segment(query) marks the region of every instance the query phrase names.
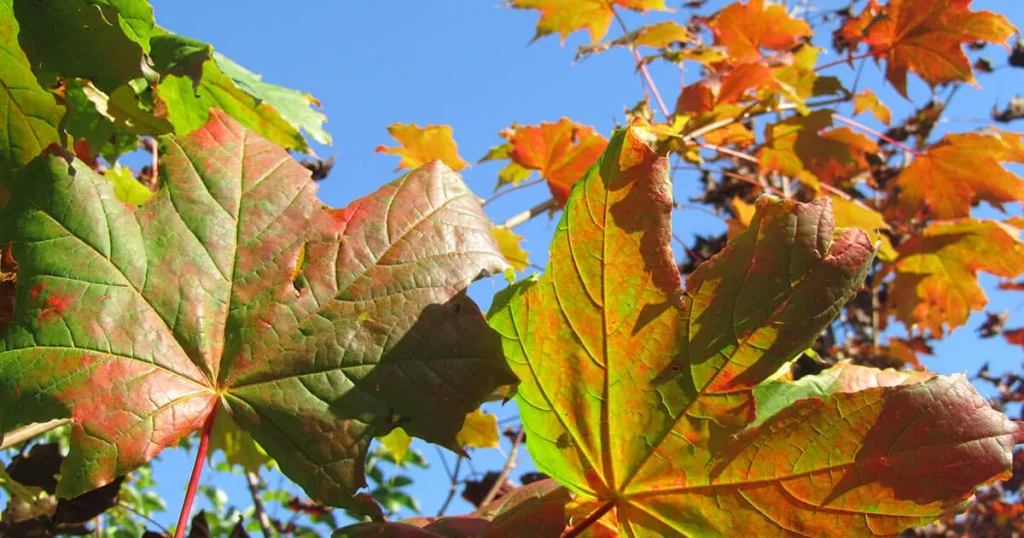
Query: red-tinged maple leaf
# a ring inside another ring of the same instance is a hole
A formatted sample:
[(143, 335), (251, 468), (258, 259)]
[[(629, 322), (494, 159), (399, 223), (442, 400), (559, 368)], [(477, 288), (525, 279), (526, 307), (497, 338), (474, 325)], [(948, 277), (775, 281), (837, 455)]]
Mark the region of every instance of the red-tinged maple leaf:
[(726, 48), (733, 62), (742, 63), (762, 59), (761, 49), (784, 51), (795, 47), (803, 38), (811, 36), (813, 32), (805, 21), (791, 18), (783, 5), (769, 3), (766, 7), (764, 0), (750, 0), (746, 3), (736, 2), (726, 7), (713, 16), (709, 24), (715, 40), (715, 44)]
[(998, 289), (1002, 290), (1015, 291), (1024, 291), (1024, 281), (1020, 281), (1014, 282), (1002, 282), (998, 285)]
[(559, 207), (563, 206), (573, 184), (582, 177), (587, 170), (598, 158), (607, 145), (607, 139), (594, 131), (592, 127), (583, 126), (566, 118), (562, 118), (556, 123), (544, 122), (536, 126), (519, 126), (502, 132), (509, 142), (507, 155), (513, 163), (527, 170), (537, 170), (546, 181)]
[(1024, 328), (1020, 328), (1016, 329), (1006, 330), (1002, 333), (1008, 343), (1024, 347)]
[(848, 48), (852, 57), (853, 50), (857, 48), (864, 39), (866, 31), (878, 15), (882, 12), (882, 8), (876, 0), (868, 0), (868, 2), (858, 16), (847, 18), (843, 25), (834, 32), (834, 41), (837, 49), (841, 51)]
[(348, 538), (372, 538), (385, 536), (391, 538), (444, 538), (449, 537), (510, 538), (539, 538), (560, 536), (566, 527), (566, 506), (570, 500), (569, 491), (551, 479), (545, 479), (516, 489), (483, 507), (472, 515), (436, 518), (422, 517), (387, 523), (359, 523), (341, 529), (333, 535)]
[(615, 13), (615, 6), (643, 13), (651, 10), (669, 11), (663, 0), (508, 0), (508, 6), (519, 9), (534, 9), (540, 12), (541, 16), (536, 26), (535, 40), (553, 33), (559, 33), (562, 44), (570, 34), (581, 29), (587, 29), (592, 43), (597, 43), (604, 37)]
[(895, 265), (896, 274), (889, 290), (888, 306), (897, 319), (911, 328), (918, 328), (940, 337), (948, 325), (950, 330), (965, 324), (971, 311), (983, 310), (988, 300), (978, 281), (977, 272), (982, 271), (1006, 278), (1012, 278), (1024, 273), (1024, 245), (1018, 237), (1017, 231), (996, 221), (965, 219), (956, 222), (933, 224), (898, 247), (899, 258)]
[(395, 140), (399, 142), (400, 146), (394, 147), (377, 146), (376, 152), (400, 156), (401, 160), (396, 170), (416, 168), (438, 159), (452, 169), (458, 171), (466, 167), (468, 163), (459, 156), (452, 129), (450, 125), (428, 125), (422, 128), (415, 124), (405, 124), (397, 123), (388, 127), (388, 131)]
[(439, 162), (419, 168), (342, 210), (327, 209), (318, 199), (308, 171), (285, 152), (214, 109), (206, 126), (187, 136), (161, 139), (161, 190), (137, 209), (117, 201), (111, 183), (76, 160), (71, 165), (57, 156), (40, 158), (9, 182), (12, 198), (0, 215), (0, 244), (13, 243), (13, 255), (19, 264), (15, 314), (0, 338), (0, 431), (57, 417), (70, 417), (73, 443), (56, 491), (70, 497), (123, 476), (207, 423), (212, 413), (227, 413), (315, 500), (332, 505), (359, 506), (350, 495), (364, 484), (363, 467), (368, 443), (399, 425), (410, 434), (459, 450), (455, 439), (464, 417), (497, 387), (515, 380), (502, 361), (500, 343), (463, 289), (480, 275), (507, 269), (476, 198), (456, 174)]
[(1024, 183), (1019, 176), (1005, 169), (1000, 163), (1005, 162), (1024, 163), (1024, 145), (1019, 134), (990, 129), (989, 131), (946, 135), (942, 140), (928, 148), (899, 173), (894, 184), (899, 191), (895, 211), (898, 217), (910, 218), (922, 212), (937, 219), (953, 219), (969, 216), (972, 205), (977, 201), (986, 201), (1000, 209), (1005, 202), (1024, 201)]
[(863, 41), (869, 45), (870, 51), (876, 59), (886, 61), (886, 78), (902, 96), (907, 97), (907, 72), (912, 71), (931, 86), (953, 82), (975, 83), (972, 66), (962, 47), (966, 44), (980, 41), (1003, 44), (1017, 31), (1005, 16), (986, 11), (978, 12), (969, 10), (971, 0), (890, 0), (881, 16), (874, 18)]
[(755, 62), (732, 66), (723, 66), (713, 74), (683, 88), (676, 105), (676, 114), (701, 114), (714, 111), (717, 107), (737, 103), (747, 97), (755, 90), (762, 90), (779, 87), (779, 83), (772, 69), (763, 62)]
[(549, 264), (543, 275), (520, 282), (496, 296), (488, 319), (503, 337), (506, 358), (521, 380), (516, 393), (530, 453), (538, 468), (577, 494), (573, 505), (586, 507), (625, 536), (839, 536), (888, 535), (960, 510), (977, 486), (1009, 474), (1012, 446), (1022, 438), (1017, 425), (989, 406), (962, 375), (922, 380), (920, 374), (883, 375), (857, 368), (854, 377), (874, 377), (853, 387), (818, 376), (797, 383), (797, 389), (759, 393), (762, 383), (811, 344), (861, 286), (872, 259), (872, 246), (863, 231), (834, 229), (827, 198), (804, 204), (762, 196), (750, 228), (689, 277), (684, 291), (671, 248), (672, 192), (668, 158), (651, 148), (653, 134), (634, 126), (615, 133), (603, 157), (573, 190), (553, 239)]

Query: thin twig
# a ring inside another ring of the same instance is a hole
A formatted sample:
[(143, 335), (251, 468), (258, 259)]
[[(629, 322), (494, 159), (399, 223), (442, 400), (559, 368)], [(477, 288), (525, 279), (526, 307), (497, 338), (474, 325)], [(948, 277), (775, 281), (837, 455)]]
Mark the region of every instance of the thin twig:
[(543, 178), (538, 178), (538, 179), (529, 181), (516, 185), (511, 188), (497, 193), (482, 203), (481, 207), (485, 206), (505, 195), (528, 187), (543, 183), (547, 180)]
[(854, 61), (855, 60), (872, 56), (874, 53), (870, 51), (863, 53), (846, 58), (833, 61), (819, 66), (814, 69), (817, 72), (838, 65)]
[(459, 481), (458, 479), (461, 466), (464, 459), (460, 454), (457, 460), (453, 472), (450, 476), (450, 489), (447, 497), (437, 513), (438, 518), (442, 517), (448, 508), (456, 493), (459, 485)]
[(493, 501), (502, 485), (506, 480), (511, 470), (515, 468), (517, 464), (517, 454), (525, 436), (525, 430), (521, 429), (513, 441), (510, 452), (503, 469), (490, 489), (481, 502), (479, 506), (483, 507)]
[(728, 177), (731, 177), (751, 184), (769, 191), (779, 196), (783, 194), (780, 190), (772, 186), (749, 177), (729, 171), (723, 171), (722, 173)]
[(587, 529), (599, 520), (614, 507), (616, 501), (608, 501), (579, 524), (562, 534), (561, 538), (573, 538), (580, 535)]
[(247, 471), (246, 476), (249, 488), (254, 504), (255, 514), (265, 538), (274, 538), (271, 528), (271, 524), (268, 516), (266, 512), (262, 496), (260, 490), (260, 478), (255, 472)]
[(759, 164), (759, 160), (755, 157), (739, 151), (709, 143), (703, 142), (698, 145), (703, 148), (708, 149), (743, 160), (757, 164)]
[(630, 36), (630, 41), (628, 47), (633, 54), (637, 64), (637, 69), (639, 69), (659, 108), (665, 118), (669, 120), (672, 116), (663, 100), (657, 87), (646, 66), (640, 53), (634, 43), (627, 26), (615, 8), (611, 6), (614, 16), (625, 36)]
[(500, 227), (510, 229), (520, 225), (539, 215), (551, 210), (555, 209), (557, 205), (556, 201), (552, 198), (514, 216), (505, 221)]
[(56, 419), (45, 422), (29, 424), (19, 428), (0, 436), (0, 450), (4, 450), (64, 425), (69, 423), (69, 419)]
[(832, 118), (837, 121), (844, 123), (874, 136), (902, 150), (915, 156), (921, 156), (920, 152), (878, 131), (864, 125), (856, 121), (837, 114), (833, 114)]
[(147, 522), (157, 527), (164, 536), (170, 538), (170, 531), (160, 523), (149, 516), (140, 512), (130, 505), (123, 501), (118, 501), (117, 506), (130, 512), (143, 519)]

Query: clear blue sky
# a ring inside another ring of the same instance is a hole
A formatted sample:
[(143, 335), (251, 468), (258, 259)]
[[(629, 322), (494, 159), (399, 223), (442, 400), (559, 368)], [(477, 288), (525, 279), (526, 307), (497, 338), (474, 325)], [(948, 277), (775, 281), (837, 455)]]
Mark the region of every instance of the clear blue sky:
[[(608, 134), (625, 107), (634, 105), (643, 95), (629, 52), (617, 49), (574, 65), (575, 47), (587, 41), (586, 33), (577, 33), (562, 47), (555, 36), (531, 44), (537, 13), (499, 8), (499, 0), (366, 1), (154, 0), (157, 23), (175, 32), (212, 43), (217, 50), (270, 81), (309, 92), (322, 101), (335, 145), (317, 149), (324, 158), (336, 153), (337, 163), (328, 181), (322, 183), (320, 197), (331, 206), (342, 206), (396, 178), (397, 158), (373, 153), (378, 144), (393, 145), (385, 127), (396, 122), (452, 125), (461, 155), (473, 163), (501, 140), (496, 133), (513, 122), (532, 124), (566, 116)], [(997, 370), (1019, 368), (1024, 354), (999, 339), (978, 340), (974, 332), (984, 316), (976, 313), (968, 324), (936, 346), (936, 355), (925, 363), (941, 373), (965, 371), (973, 374), (983, 362), (991, 362)], [(953, 101), (941, 130), (966, 131), (980, 127), (994, 104), (1004, 105), (1016, 92), (1024, 93), (1024, 70), (1007, 68), (979, 77), (983, 90), (963, 88)], [(170, 510), (158, 519), (172, 524), (179, 507), (191, 464), (189, 455), (168, 452), (154, 470)], [(413, 493), (420, 499), (426, 515), (434, 515), (448, 489), (447, 479), (433, 447), (417, 444), (433, 465), (430, 471), (417, 474)], [(543, 265), (555, 223), (540, 217), (515, 230), (524, 236), (534, 264)], [(545, 188), (539, 186), (505, 197), (487, 209), (498, 222), (547, 198)], [(719, 220), (693, 210), (679, 213), (675, 219), (676, 232), (683, 238), (724, 229)], [(871, 87), (892, 107), (896, 121), (910, 113), (911, 103), (897, 96), (869, 63), (860, 87)], [(996, 279), (983, 277), (993, 310), (1014, 310), (1010, 326), (1024, 325), (1023, 293), (992, 292)], [(480, 196), (491, 196), (500, 165), (489, 163), (469, 167), (462, 175)], [(998, 10), (1024, 28), (1024, 1), (975, 0), (973, 8)], [(653, 74), (666, 100), (673, 103), (681, 81), (678, 69), (660, 65)], [(505, 458), (497, 450), (475, 451), (473, 465), (479, 471), (499, 469)], [(472, 295), (486, 310), (492, 294), (505, 285), (503, 279), (495, 278), (474, 285)], [(216, 475), (217, 484), (245, 506), (249, 495), (240, 479)], [(676, 197), (682, 199), (694, 195), (699, 187), (695, 174), (677, 176)], [(911, 95), (918, 106), (928, 100), (929, 90), (918, 81), (911, 84)], [(1006, 52), (990, 45), (981, 55), (992, 57), (996, 66), (1006, 65)], [(626, 21), (633, 27), (662, 17), (629, 16)], [(471, 506), (457, 498), (449, 513), (466, 513)], [(852, 75), (848, 68), (838, 66), (830, 71), (849, 83)], [(514, 404), (492, 409), (501, 417), (515, 416)], [(527, 456), (512, 477), (532, 468)], [(818, 0), (814, 6), (838, 6), (847, 2)], [(702, 12), (709, 13), (726, 2), (712, 1)], [(699, 75), (695, 69), (683, 74), (688, 82), (695, 81)], [(860, 120), (881, 127), (867, 115)], [(1010, 213), (1020, 215), (1020, 207), (1013, 205)]]

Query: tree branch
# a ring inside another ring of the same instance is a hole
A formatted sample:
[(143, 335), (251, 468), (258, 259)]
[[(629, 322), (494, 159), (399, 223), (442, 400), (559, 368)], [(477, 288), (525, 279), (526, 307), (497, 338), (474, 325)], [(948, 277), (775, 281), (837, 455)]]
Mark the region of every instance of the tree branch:
[(254, 504), (255, 514), (265, 538), (274, 538), (271, 528), (270, 520), (266, 512), (262, 496), (260, 490), (260, 477), (254, 472), (247, 471), (246, 476), (249, 488)]
[(516, 456), (525, 436), (525, 430), (521, 428), (514, 440), (508, 457), (505, 466), (488, 492), (482, 500), (479, 506), (483, 507), (493, 501), (502, 485), (506, 480), (511, 470), (517, 466)]
[(672, 116), (662, 98), (658, 89), (653, 80), (641, 55), (635, 45), (629, 30), (624, 21), (613, 5), (611, 7), (614, 16), (625, 36), (629, 37), (630, 41), (628, 47), (633, 54), (637, 64), (637, 69), (639, 69), (659, 108), (666, 120), (672, 117)]
[[(454, 467), (454, 471), (449, 475), (450, 481), (450, 490), (444, 502), (438, 512), (436, 517), (441, 518), (448, 508), (457, 491), (459, 483), (458, 477), (462, 463), (464, 459), (461, 455), (458, 458)], [(446, 469), (447, 471), (447, 465), (445, 465)]]
[(498, 227), (511, 229), (526, 222), (540, 214), (556, 209), (556, 201), (552, 198), (533, 207), (510, 218)]

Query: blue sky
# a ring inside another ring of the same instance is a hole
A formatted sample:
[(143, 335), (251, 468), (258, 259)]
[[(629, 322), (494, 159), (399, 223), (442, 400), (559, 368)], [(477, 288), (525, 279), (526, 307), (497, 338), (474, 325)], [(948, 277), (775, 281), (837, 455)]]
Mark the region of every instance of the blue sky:
[[(497, 0), (369, 1), (330, 0), (293, 2), (262, 0), (153, 0), (157, 23), (175, 32), (212, 43), (217, 50), (271, 82), (307, 91), (320, 99), (329, 118), (328, 129), (334, 139), (333, 147), (317, 147), (322, 157), (337, 156), (337, 163), (329, 179), (321, 184), (320, 197), (331, 206), (342, 206), (396, 178), (397, 158), (373, 153), (377, 144), (394, 145), (385, 128), (391, 123), (452, 124), (462, 157), (473, 163), (501, 140), (496, 133), (513, 122), (532, 124), (565, 116), (608, 134), (623, 116), (622, 111), (643, 97), (640, 77), (633, 73), (631, 56), (625, 49), (613, 50), (577, 64), (573, 62), (576, 47), (589, 39), (580, 31), (560, 46), (557, 37), (548, 37), (531, 44), (537, 13), (500, 8)], [(984, 316), (976, 313), (967, 324), (936, 345), (936, 356), (926, 360), (927, 366), (939, 372), (975, 372), (982, 362), (991, 362), (996, 371), (1020, 367), (1024, 353), (999, 339), (979, 340), (974, 332)], [(955, 98), (939, 130), (957, 132), (981, 128), (993, 105), (1003, 106), (1016, 92), (1024, 93), (1024, 70), (1007, 68), (978, 78), (984, 89), (962, 88)], [(154, 469), (170, 511), (159, 518), (162, 523), (174, 523), (192, 460), (180, 451), (166, 454)], [(435, 448), (417, 444), (433, 465), (429, 471), (417, 475), (413, 490), (427, 515), (434, 515), (449, 487)], [(498, 222), (547, 198), (545, 187), (537, 186), (505, 197), (486, 208)], [(539, 217), (515, 230), (525, 236), (532, 262), (542, 266), (555, 222)], [(869, 63), (859, 87), (870, 87), (893, 108), (895, 121), (906, 116), (914, 105), (895, 94)], [(676, 213), (675, 230), (683, 238), (724, 229), (720, 220), (693, 210)], [(694, 82), (700, 75), (694, 67), (682, 74), (673, 66), (657, 66), (652, 73), (670, 107), (683, 80)], [(997, 279), (982, 277), (995, 310), (1012, 310), (1011, 326), (1024, 326), (1023, 294), (992, 291)], [(486, 162), (463, 171), (467, 183), (482, 197), (491, 196), (500, 165)], [(1005, 0), (976, 0), (972, 7), (1005, 13), (1017, 26), (1024, 26), (1024, 3)], [(208, 474), (241, 505), (248, 505), (248, 493), (240, 478)], [(505, 457), (498, 450), (474, 451), (473, 466), (480, 471), (500, 469)], [(486, 310), (492, 294), (505, 285), (503, 279), (495, 278), (474, 285), (472, 295)], [(695, 174), (677, 176), (676, 198), (693, 196), (699, 187)], [(931, 94), (926, 86), (915, 80), (910, 89), (914, 104), (924, 104)], [(1005, 65), (1006, 52), (990, 45), (981, 55), (992, 57), (996, 66)], [(630, 27), (662, 20), (663, 16), (627, 16)], [(852, 71), (841, 65), (828, 71), (850, 83)], [(471, 506), (457, 498), (448, 513), (466, 513)], [(514, 404), (491, 409), (501, 417), (515, 416)], [(527, 455), (512, 477), (533, 468)], [(819, 0), (814, 6), (838, 6), (847, 2)], [(857, 119), (876, 128), (882, 127), (866, 114)], [(711, 1), (702, 13), (709, 13), (726, 2)], [(982, 210), (982, 216), (998, 216), (993, 210)], [(1010, 214), (1020, 214), (1020, 206), (1012, 205)]]

